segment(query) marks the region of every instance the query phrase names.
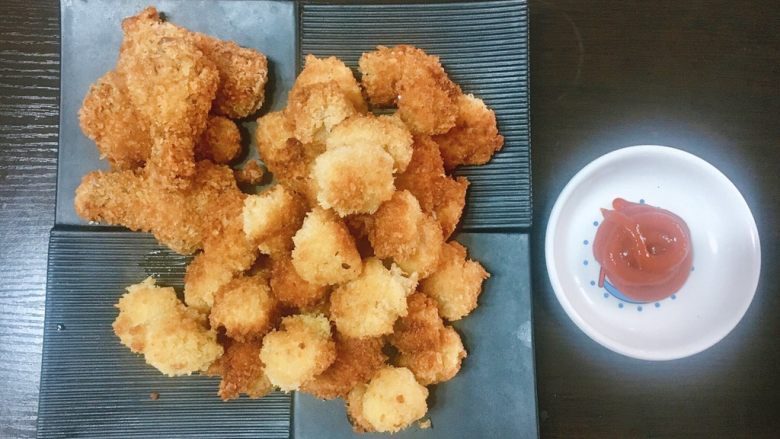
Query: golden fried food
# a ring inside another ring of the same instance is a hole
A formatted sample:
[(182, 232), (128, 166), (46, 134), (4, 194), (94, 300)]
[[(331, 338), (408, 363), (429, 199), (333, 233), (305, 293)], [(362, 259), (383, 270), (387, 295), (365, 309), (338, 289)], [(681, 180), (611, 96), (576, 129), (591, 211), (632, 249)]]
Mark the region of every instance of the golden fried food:
[(428, 409), (426, 401), (428, 394), (428, 389), (418, 383), (412, 373), (407, 368), (387, 366), (379, 370), (368, 384), (362, 384), (355, 387), (350, 393), (348, 397), (347, 411), (356, 431), (397, 432), (424, 416)]
[(234, 160), (241, 152), (241, 138), (239, 130), (236, 124), (229, 119), (221, 116), (209, 116), (207, 123), (206, 128), (198, 142), (195, 146), (195, 156), (196, 160), (209, 160), (218, 164), (227, 164)]
[(342, 217), (350, 214), (375, 212), (381, 203), (391, 198), (394, 191), (393, 158), (382, 147), (372, 144), (344, 146), (326, 151), (315, 160), (312, 170), (312, 176), (317, 192), (317, 200), (322, 208), (331, 208)]
[(272, 384), (284, 391), (298, 390), (302, 385), (326, 370), (334, 361), (336, 357), (336, 347), (331, 335), (330, 323), (326, 317), (319, 315), (295, 315), (283, 319), (279, 330), (272, 332), (265, 336), (260, 354), (260, 358), (265, 365), (265, 372)]
[(225, 41), (200, 33), (192, 33), (195, 43), (205, 56), (215, 64), (219, 77), (219, 83), (213, 103), (212, 111), (216, 113), (233, 119), (246, 117), (259, 110), (264, 102), (265, 94), (265, 88), (268, 78), (268, 66), (266, 56), (255, 50), (241, 47), (233, 41)]
[(457, 106), (458, 112), (455, 126), (446, 133), (434, 136), (433, 140), (439, 145), (445, 168), (450, 170), (459, 165), (479, 165), (487, 163), (492, 157), (494, 153), (502, 148), (505, 139), (498, 132), (495, 113), (485, 105), (481, 99), (470, 94), (460, 96), (457, 100)]
[(221, 378), (218, 394), (224, 401), (238, 398), (242, 393), (253, 399), (260, 398), (272, 392), (273, 387), (264, 372), (264, 366), (260, 358), (260, 342), (246, 343), (229, 341), (225, 347), (224, 354), (220, 359), (218, 371)]
[(358, 113), (354, 105), (335, 80), (327, 82), (315, 83), (294, 89), (290, 92), (284, 114), (292, 125), (295, 137), (304, 144), (317, 144), (324, 145), (327, 138), (334, 127), (344, 120)]
[(450, 321), (458, 320), (467, 315), (477, 307), (477, 301), (482, 289), (482, 284), (490, 275), (478, 262), (466, 259), (466, 248), (457, 242), (453, 241), (442, 245), (440, 260), (435, 272), (421, 283), (421, 290), (436, 300), (441, 315)]
[(394, 258), (395, 262), (407, 273), (415, 273), (419, 279), (423, 279), (429, 276), (436, 268), (438, 263), (441, 250), (441, 246), (444, 242), (441, 228), (438, 222), (434, 218), (429, 215), (424, 215), (418, 226), (418, 240), (414, 251), (407, 256), (399, 256)]
[(376, 256), (382, 258), (404, 259), (409, 257), (416, 251), (420, 237), (423, 214), (417, 199), (408, 191), (396, 191), (391, 199), (383, 203), (379, 208), (368, 220), (365, 224), (366, 233)]
[(398, 366), (405, 367), (412, 371), (419, 383), (423, 385), (437, 384), (452, 379), (459, 371), (463, 360), (467, 355), (459, 334), (451, 327), (446, 327), (439, 332), (440, 340), (436, 347), (417, 351), (400, 352), (397, 362)]
[(129, 96), (142, 122), (148, 125), (153, 140), (148, 165), (153, 171), (148, 174), (153, 179), (158, 179), (161, 185), (180, 188), (187, 186), (191, 177), (195, 174), (194, 145), (205, 129), (207, 118), (219, 84), (219, 77), (216, 65), (202, 53), (191, 33), (170, 23), (162, 22), (155, 8), (151, 7), (123, 21), (124, 38), (117, 63), (117, 72), (123, 76)]
[(270, 284), (272, 292), (277, 299), (283, 304), (287, 306), (302, 309), (315, 305), (323, 300), (327, 296), (328, 288), (324, 286), (311, 284), (302, 279), (294, 268), (288, 255), (278, 255), (273, 258), (270, 280)]
[(305, 87), (312, 84), (320, 83), (335, 82), (353, 105), (358, 112), (363, 113), (367, 112), (367, 106), (360, 87), (352, 72), (342, 61), (335, 57), (319, 58), (310, 54), (305, 57), (305, 63), (304, 67), (296, 79), (293, 89)]
[(421, 292), (416, 292), (407, 298), (407, 315), (398, 319), (395, 323), (393, 333), (388, 337), (388, 341), (401, 352), (411, 352), (432, 349), (438, 349), (441, 338), (440, 333), (445, 328), (444, 323), (439, 314), (436, 301)]
[(382, 351), (384, 342), (380, 337), (359, 339), (351, 338), (336, 334), (336, 359), (328, 369), (301, 387), (302, 391), (309, 393), (320, 399), (346, 398), (350, 391), (357, 385), (366, 382), (373, 377), (377, 370), (383, 366), (388, 359)]
[(451, 236), (459, 221), (465, 204), (465, 197), (469, 182), (465, 177), (452, 178), (447, 176), (444, 171), (443, 161), (437, 144), (428, 136), (416, 136), (413, 147), (414, 151), (411, 162), (405, 171), (397, 177), (396, 184), (399, 190), (404, 189), (409, 191), (417, 198), (423, 211), (434, 215), (440, 223), (445, 239)]
[(248, 342), (261, 339), (266, 333), (272, 329), (279, 311), (277, 301), (272, 295), (266, 279), (259, 276), (239, 276), (219, 288), (215, 294), (209, 318), (212, 329), (224, 328), (227, 336), (237, 341)]
[(397, 318), (407, 314), (406, 304), (406, 297), (413, 292), (417, 284), (416, 274), (409, 277), (404, 276), (398, 267), (394, 265), (389, 269), (385, 268), (381, 261), (375, 258), (366, 259), (361, 275), (355, 279), (339, 286), (332, 292), (330, 302), (330, 316), (340, 333), (348, 337), (359, 338), (374, 337), (392, 333), (393, 325)]
[(296, 271), (304, 281), (316, 285), (330, 285), (346, 282), (357, 277), (361, 273), (362, 263), (353, 238), (341, 219), (330, 211), (316, 208), (307, 214), (302, 226), (293, 238), (294, 246), (292, 253), (292, 263)]
[(398, 117), (385, 115), (376, 117), (370, 114), (354, 116), (335, 126), (326, 141), (326, 146), (329, 150), (345, 146), (350, 147), (365, 147), (371, 145), (381, 146), (394, 160), (393, 173), (403, 172), (410, 162), (412, 155), (412, 136), (404, 124)]
[(362, 83), (372, 104), (383, 106), (397, 104), (398, 114), (414, 134), (439, 134), (447, 132), (455, 125), (456, 115), (456, 101), (461, 92), (459, 87), (450, 80), (441, 65), (438, 57), (428, 55), (420, 49), (409, 46), (400, 45), (392, 48), (378, 46), (375, 51), (364, 53), (359, 60), (359, 65), (362, 76)]
[(289, 253), (293, 247), (292, 237), (300, 228), (306, 214), (306, 207), (303, 200), (297, 195), (287, 189), (282, 185), (276, 185), (260, 194), (248, 196), (244, 201), (243, 214), (243, 229), (249, 239), (257, 244), (261, 252), (271, 255)]
[(234, 175), (238, 184), (241, 185), (259, 185), (265, 175), (265, 172), (258, 160), (250, 160), (240, 169), (234, 169)]
[(149, 277), (141, 283), (129, 286), (117, 305), (119, 314), (113, 324), (113, 330), (123, 344), (133, 352), (143, 354), (146, 362), (167, 376), (186, 375), (206, 369), (223, 354), (223, 348), (217, 343), (215, 331), (207, 329), (205, 316), (187, 307), (179, 301), (173, 288), (157, 287), (153, 278)]

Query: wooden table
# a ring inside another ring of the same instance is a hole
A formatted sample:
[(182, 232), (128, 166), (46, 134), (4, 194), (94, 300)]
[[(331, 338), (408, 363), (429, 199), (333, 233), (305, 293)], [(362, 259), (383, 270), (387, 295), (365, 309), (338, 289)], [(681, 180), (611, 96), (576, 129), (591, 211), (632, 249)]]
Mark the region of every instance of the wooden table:
[[(780, 178), (780, 5), (776, 0), (735, 1), (609, 1), (553, 0), (531, 2), (533, 174), (535, 191), (533, 241), (534, 308), (540, 424), (542, 437), (681, 437), (777, 437), (780, 432), (780, 277), (778, 266)], [(568, 179), (588, 161), (615, 148), (644, 143), (678, 146), (713, 163), (735, 182), (752, 208), (761, 236), (764, 263), (756, 298), (738, 328), (716, 346), (691, 358), (661, 364), (627, 359), (595, 344), (571, 323), (555, 299), (546, 275), (543, 248), (544, 230), (553, 201)], [(34, 437), (35, 430), (46, 273), (47, 242), (54, 212), (59, 82), (59, 10), (57, 1), (3, 0), (0, 23), (0, 355), (0, 437)]]

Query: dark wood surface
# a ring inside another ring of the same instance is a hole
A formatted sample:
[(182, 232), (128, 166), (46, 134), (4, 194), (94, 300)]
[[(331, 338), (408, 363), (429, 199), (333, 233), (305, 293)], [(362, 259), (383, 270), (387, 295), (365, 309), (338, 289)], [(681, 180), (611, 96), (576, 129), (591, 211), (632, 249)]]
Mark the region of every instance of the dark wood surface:
[[(538, 394), (542, 437), (681, 437), (777, 437), (780, 432), (780, 274), (777, 267), (780, 184), (780, 4), (773, 0), (745, 2), (721, 1), (602, 1), (559, 0), (531, 2), (533, 174), (534, 178), (535, 214), (532, 235)], [(594, 343), (570, 322), (552, 294), (544, 266), (543, 238), (547, 217), (557, 194), (576, 171), (593, 158), (618, 147), (641, 143), (656, 143), (681, 147), (710, 161), (734, 181), (753, 210), (761, 237), (763, 264), (759, 290), (744, 319), (728, 337), (709, 350), (687, 359), (661, 363), (643, 362), (619, 356)], [(48, 233), (53, 224), (58, 112), (58, 2), (3, 0), (0, 21), (0, 390), (0, 437), (34, 437), (35, 430)]]

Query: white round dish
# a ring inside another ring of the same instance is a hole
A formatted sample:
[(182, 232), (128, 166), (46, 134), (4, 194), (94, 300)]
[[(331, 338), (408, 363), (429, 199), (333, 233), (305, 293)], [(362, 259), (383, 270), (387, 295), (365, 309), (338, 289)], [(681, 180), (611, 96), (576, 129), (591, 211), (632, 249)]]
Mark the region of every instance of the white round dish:
[[(641, 145), (624, 148), (599, 157), (576, 174), (564, 188), (553, 207), (546, 232), (545, 249), (548, 274), (558, 300), (573, 322), (595, 341), (616, 352), (635, 358), (649, 360), (670, 360), (684, 357), (703, 351), (721, 340), (737, 325), (752, 301), (758, 282), (761, 262), (759, 237), (751, 211), (739, 191), (727, 177), (707, 162), (687, 152), (665, 146)], [(611, 208), (613, 199), (618, 197), (663, 208), (678, 214), (689, 225), (693, 250), (693, 270), (684, 286), (675, 294), (659, 302), (633, 303), (609, 285), (598, 288), (599, 265), (593, 258), (592, 242), (602, 217), (600, 208)]]

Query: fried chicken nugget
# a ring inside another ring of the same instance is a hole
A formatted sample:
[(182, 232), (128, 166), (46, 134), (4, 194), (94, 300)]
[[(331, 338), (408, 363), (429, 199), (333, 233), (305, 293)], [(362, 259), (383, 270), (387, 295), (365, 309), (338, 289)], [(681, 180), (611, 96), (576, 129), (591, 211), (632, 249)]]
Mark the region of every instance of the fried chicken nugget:
[(156, 287), (154, 278), (150, 277), (140, 283), (127, 287), (127, 292), (119, 300), (116, 306), (120, 312), (112, 326), (115, 333), (123, 344), (133, 352), (143, 354), (147, 363), (169, 376), (188, 375), (193, 372), (206, 370), (213, 362), (223, 354), (223, 349), (217, 342), (215, 332), (206, 327), (205, 316), (187, 307), (179, 301), (173, 288)]
[(186, 187), (195, 172), (194, 145), (205, 129), (208, 113), (220, 82), (216, 65), (198, 48), (194, 37), (190, 32), (161, 20), (155, 8), (149, 7), (137, 15), (123, 20), (124, 39), (121, 46), (116, 70), (124, 77), (129, 96), (142, 122), (148, 124), (153, 141), (148, 166), (154, 171), (149, 174), (166, 186), (177, 187)]
[(221, 378), (218, 394), (224, 401), (238, 398), (242, 393), (253, 399), (260, 398), (272, 392), (273, 386), (263, 371), (264, 366), (259, 356), (261, 349), (259, 342), (245, 343), (230, 340), (226, 345), (225, 350), (220, 362), (219, 374)]
[(407, 315), (407, 304), (406, 297), (413, 292), (417, 284), (417, 277), (413, 274), (408, 277), (404, 276), (400, 269), (394, 265), (388, 270), (378, 258), (369, 258), (365, 262), (361, 275), (355, 279), (337, 287), (331, 294), (330, 303), (330, 316), (339, 332), (349, 337), (358, 338), (375, 337), (392, 333), (393, 325), (397, 318)]
[(109, 71), (95, 82), (91, 86), (84, 99), (82, 106), (79, 111), (79, 120), (81, 128), (85, 135), (95, 142), (100, 153), (100, 157), (108, 160), (112, 168), (118, 170), (134, 169), (143, 166), (151, 153), (152, 142), (148, 126), (140, 121), (136, 111), (130, 100), (123, 77), (114, 71)]
[(233, 41), (222, 40), (200, 33), (192, 33), (195, 43), (205, 56), (215, 64), (219, 77), (219, 83), (211, 110), (220, 115), (235, 119), (247, 117), (261, 108), (265, 97), (265, 88), (268, 78), (268, 65), (266, 56), (255, 50), (241, 47)]
[(384, 342), (380, 337), (360, 339), (350, 338), (337, 334), (335, 338), (336, 344), (336, 358), (332, 365), (324, 372), (302, 386), (301, 390), (322, 399), (346, 398), (350, 391), (358, 384), (367, 382), (387, 361), (386, 355), (382, 351)]
[(305, 59), (305, 63), (304, 67), (298, 76), (293, 87), (301, 88), (316, 83), (323, 83), (334, 81), (339, 87), (358, 112), (363, 113), (367, 112), (367, 105), (363, 97), (360, 86), (354, 76), (352, 70), (336, 57), (318, 58), (312, 54), (308, 54)]
[(313, 83), (305, 86), (293, 88), (289, 94), (287, 106), (284, 111), (285, 115), (292, 125), (295, 138), (304, 144), (317, 144), (324, 145), (327, 138), (333, 128), (344, 120), (358, 113), (352, 101), (342, 90), (339, 84), (335, 81)]
[(362, 268), (362, 262), (353, 238), (341, 219), (331, 211), (316, 208), (307, 214), (302, 226), (293, 237), (294, 247), (292, 254), (292, 263), (296, 271), (304, 281), (316, 285), (330, 285), (346, 282), (360, 275)]
[(278, 255), (273, 258), (270, 281), (271, 290), (275, 297), (284, 305), (300, 309), (310, 307), (322, 301), (326, 296), (328, 291), (328, 287), (308, 283), (299, 276), (291, 262), (289, 255)]
[(386, 366), (378, 371), (368, 384), (360, 384), (351, 391), (347, 399), (347, 412), (355, 430), (359, 432), (368, 432), (372, 431), (393, 433), (399, 431), (425, 415), (428, 409), (426, 401), (428, 394), (428, 389), (418, 383), (410, 370), (403, 367)]
[(259, 185), (262, 181), (266, 173), (258, 160), (251, 160), (246, 163), (243, 168), (238, 169), (234, 169), (234, 175), (238, 184), (241, 185)]
[(405, 172), (399, 175), (396, 180), (397, 188), (410, 191), (418, 200), (424, 212), (433, 214), (441, 225), (445, 239), (451, 236), (460, 220), (465, 204), (466, 193), (469, 183), (465, 177), (452, 178), (447, 176), (444, 171), (443, 161), (437, 144), (428, 136), (415, 136), (412, 159)]
[(445, 168), (450, 170), (459, 165), (481, 165), (487, 163), (495, 153), (503, 147), (504, 139), (498, 131), (495, 113), (485, 105), (481, 99), (470, 94), (460, 96), (457, 100), (458, 113), (455, 126), (448, 132), (433, 137), (434, 141), (439, 145)]
[(467, 315), (477, 307), (477, 301), (482, 289), (482, 282), (491, 275), (478, 262), (466, 259), (466, 248), (457, 242), (452, 241), (443, 245), (439, 264), (435, 272), (421, 283), (421, 290), (436, 300), (441, 315), (450, 321), (458, 320)]
[(196, 160), (209, 160), (218, 164), (227, 164), (234, 160), (241, 152), (241, 136), (237, 125), (231, 120), (221, 116), (209, 116), (205, 130), (195, 147), (195, 156)]
[(336, 357), (336, 347), (331, 335), (330, 323), (327, 318), (321, 315), (294, 315), (283, 319), (279, 330), (274, 331), (265, 336), (259, 357), (265, 365), (265, 372), (272, 384), (284, 391), (298, 390), (302, 385), (326, 370), (334, 361)]
[(440, 340), (436, 348), (400, 353), (397, 361), (398, 366), (405, 367), (412, 371), (419, 383), (423, 385), (437, 384), (452, 379), (459, 371), (463, 360), (467, 355), (466, 351), (458, 334), (452, 327), (446, 327), (439, 332)]
[(293, 244), (292, 239), (293, 235), (300, 229), (307, 211), (304, 201), (296, 194), (286, 189), (283, 185), (278, 184), (260, 194), (248, 196), (244, 201), (243, 214), (243, 229), (249, 239), (254, 241), (258, 246), (261, 252), (271, 255), (280, 254), (288, 254), (292, 249)]
[(394, 192), (393, 159), (382, 147), (374, 144), (344, 146), (327, 150), (315, 159), (311, 173), (317, 192), (317, 200), (322, 208), (331, 208), (342, 217), (350, 214), (375, 212), (383, 202), (391, 198)]
[(395, 191), (390, 200), (384, 202), (370, 218), (365, 228), (369, 240), (376, 256), (382, 258), (404, 259), (409, 257), (416, 251), (421, 233), (420, 225), (423, 220), (423, 213), (417, 199), (408, 191)]
[(438, 263), (442, 245), (444, 241), (441, 227), (437, 221), (429, 215), (423, 215), (422, 221), (418, 225), (419, 230), (417, 243), (413, 252), (408, 256), (398, 256), (394, 258), (395, 262), (407, 273), (415, 273), (419, 279), (424, 279), (434, 272)]
[(214, 300), (209, 319), (212, 328), (224, 328), (227, 336), (242, 343), (261, 339), (268, 331), (272, 329), (279, 312), (277, 301), (272, 295), (267, 280), (259, 276), (240, 276), (233, 279), (218, 289), (214, 296)]
[(428, 55), (420, 49), (405, 45), (400, 45), (392, 48), (378, 46), (376, 51), (364, 53), (359, 60), (359, 65), (362, 76), (362, 84), (372, 104), (382, 106), (397, 104), (399, 116), (414, 134), (438, 134), (446, 132), (455, 125), (456, 115), (456, 99), (461, 93), (460, 88), (449, 79), (441, 65), (438, 57)]
[(401, 120), (397, 117), (388, 115), (376, 116), (370, 114), (354, 116), (335, 126), (325, 143), (328, 150), (346, 146), (351, 147), (363, 147), (369, 145), (377, 145), (383, 148), (394, 160), (393, 173), (404, 172), (412, 156), (412, 135)]

